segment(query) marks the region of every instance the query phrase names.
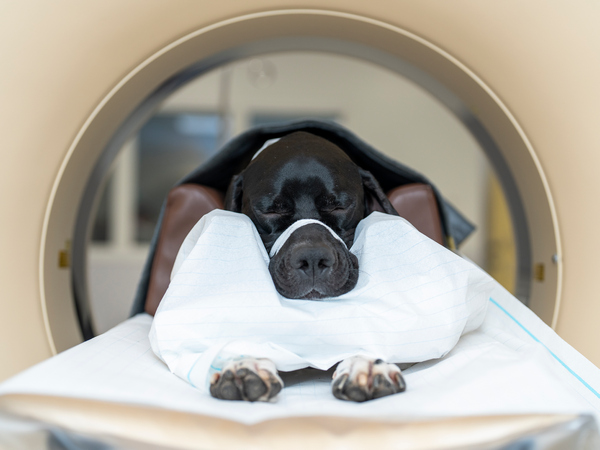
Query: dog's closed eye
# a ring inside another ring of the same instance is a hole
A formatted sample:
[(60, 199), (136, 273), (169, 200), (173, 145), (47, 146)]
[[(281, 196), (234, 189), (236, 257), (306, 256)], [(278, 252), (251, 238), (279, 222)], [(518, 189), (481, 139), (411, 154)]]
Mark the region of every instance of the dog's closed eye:
[(339, 213), (347, 211), (349, 208), (350, 207), (338, 206), (326, 206), (328, 207), (321, 208), (321, 212), (330, 213)]
[(352, 210), (355, 206), (355, 202), (346, 203), (342, 202), (331, 202), (323, 205), (319, 208), (322, 213), (331, 214), (345, 214)]
[(294, 211), (293, 207), (287, 202), (276, 201), (272, 202), (265, 202), (265, 204), (259, 204), (254, 206), (254, 209), (258, 216), (261, 216), (265, 218), (275, 218), (292, 215)]
[(275, 218), (292, 214), (292, 210), (281, 210), (277, 211), (273, 210), (271, 211), (267, 211), (261, 212), (261, 215), (266, 218)]
[(294, 213), (293, 209), (285, 207), (275, 208), (270, 208), (260, 212), (260, 216), (261, 216), (265, 219), (275, 219), (292, 216)]
[(339, 196), (326, 196), (325, 198), (321, 198), (317, 203), (321, 213), (331, 214), (346, 213), (354, 207), (356, 202), (349, 198), (345, 196), (337, 197)]

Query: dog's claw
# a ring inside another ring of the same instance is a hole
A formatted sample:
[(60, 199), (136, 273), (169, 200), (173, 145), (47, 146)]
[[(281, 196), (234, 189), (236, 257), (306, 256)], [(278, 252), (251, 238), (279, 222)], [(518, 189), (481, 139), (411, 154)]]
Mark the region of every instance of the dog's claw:
[(340, 399), (344, 399), (343, 395), (345, 384), (348, 378), (348, 374), (345, 374), (341, 376), (336, 378), (334, 372), (334, 376), (332, 386), (332, 392), (335, 397)]
[(382, 397), (405, 391), (406, 386), (400, 370), (395, 364), (387, 364), (381, 360), (374, 360), (367, 358), (358, 356), (342, 361), (333, 375), (332, 392), (335, 397), (339, 399), (361, 402)]
[(276, 396), (281, 390), (283, 386), (283, 382), (277, 374), (276, 368), (272, 362), (266, 359), (245, 358), (237, 360), (232, 360), (224, 367), (221, 374), (212, 374), (210, 385), (210, 393), (213, 397), (226, 400), (267, 401)]

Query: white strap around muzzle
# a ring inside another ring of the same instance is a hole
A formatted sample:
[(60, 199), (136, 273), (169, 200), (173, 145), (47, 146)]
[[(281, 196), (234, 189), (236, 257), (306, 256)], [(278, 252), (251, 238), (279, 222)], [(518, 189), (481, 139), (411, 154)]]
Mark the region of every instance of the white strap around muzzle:
[(314, 219), (302, 219), (297, 221), (288, 227), (279, 237), (275, 242), (272, 247), (269, 255), (271, 258), (275, 256), (294, 231), (303, 226), (315, 223), (320, 225), (327, 229), (332, 235), (335, 238), (343, 244), (347, 248), (345, 243), (330, 227), (319, 221)]

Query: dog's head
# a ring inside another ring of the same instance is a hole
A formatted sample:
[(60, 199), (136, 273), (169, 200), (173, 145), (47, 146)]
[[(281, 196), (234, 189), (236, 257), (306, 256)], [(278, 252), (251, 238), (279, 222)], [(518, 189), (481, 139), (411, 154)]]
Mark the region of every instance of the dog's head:
[(243, 172), (233, 178), (226, 196), (226, 209), (246, 214), (254, 223), (268, 252), (282, 233), (295, 222), (302, 219), (315, 219), (327, 225), (343, 242), (338, 241), (325, 227), (318, 224), (307, 225), (294, 231), (270, 262), (269, 269), (277, 289), (284, 297), (311, 299), (339, 296), (351, 290), (358, 280), (358, 260), (347, 250), (352, 246), (356, 227), (360, 221), (375, 209), (392, 214), (397, 214), (372, 175), (359, 167), (338, 147), (327, 140), (305, 132), (296, 132), (282, 138), (262, 151)]

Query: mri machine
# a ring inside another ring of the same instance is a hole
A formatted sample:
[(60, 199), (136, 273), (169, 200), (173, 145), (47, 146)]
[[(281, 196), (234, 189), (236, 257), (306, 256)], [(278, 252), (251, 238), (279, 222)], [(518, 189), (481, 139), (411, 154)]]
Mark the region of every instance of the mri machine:
[(91, 185), (105, 172), (126, 134), (140, 124), (163, 98), (192, 77), (235, 59), (283, 50), (322, 50), (357, 56), (411, 76), (452, 110), (481, 142), (500, 177), (511, 209), (518, 247), (518, 288), (531, 309), (565, 340), (595, 364), (600, 364), (597, 288), (600, 242), (595, 233), (600, 211), (593, 203), (599, 193), (597, 169), (600, 165), (600, 27), (600, 3), (588, 1), (479, 2), (474, 0), (435, 2), (411, 0), (391, 2), (258, 0), (251, 2), (175, 2), (109, 1), (90, 3), (64, 1), (51, 3), (34, 0), (5, 3), (0, 9), (2, 164), (0, 200), (3, 213), (1, 225), (0, 381), (83, 340), (74, 294), (72, 271), (81, 250), (77, 230)]

